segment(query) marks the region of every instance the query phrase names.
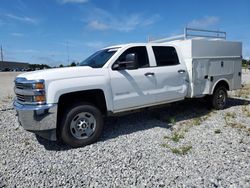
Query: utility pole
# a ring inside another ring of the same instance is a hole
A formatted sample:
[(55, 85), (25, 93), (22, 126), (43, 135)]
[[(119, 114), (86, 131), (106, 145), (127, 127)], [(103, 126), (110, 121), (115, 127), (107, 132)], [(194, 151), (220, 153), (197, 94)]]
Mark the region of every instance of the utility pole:
[(1, 60), (3, 63), (3, 55), (2, 44), (1, 47)]
[(67, 43), (67, 47), (66, 45), (67, 51), (68, 64), (69, 66), (69, 53), (68, 40)]

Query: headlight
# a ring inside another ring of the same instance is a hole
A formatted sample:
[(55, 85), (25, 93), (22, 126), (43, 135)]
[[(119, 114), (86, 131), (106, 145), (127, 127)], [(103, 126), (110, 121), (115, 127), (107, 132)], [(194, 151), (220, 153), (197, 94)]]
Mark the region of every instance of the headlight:
[(31, 104), (35, 105), (44, 104), (46, 103), (45, 84), (44, 80), (28, 80), (24, 78), (17, 78), (15, 81), (15, 92), (17, 97), (17, 101), (20, 103), (25, 104)]
[(35, 83), (34, 85), (34, 89), (45, 89), (44, 83)]
[(35, 102), (39, 104), (45, 103), (46, 102), (46, 98), (45, 95), (37, 95), (39, 96), (34, 96), (34, 102)]

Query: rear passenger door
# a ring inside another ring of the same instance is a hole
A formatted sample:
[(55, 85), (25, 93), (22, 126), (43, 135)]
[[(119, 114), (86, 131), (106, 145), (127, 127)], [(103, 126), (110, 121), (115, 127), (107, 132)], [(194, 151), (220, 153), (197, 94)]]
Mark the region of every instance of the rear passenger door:
[(155, 78), (157, 83), (157, 87), (156, 92), (155, 99), (157, 103), (165, 102), (169, 102), (179, 100), (185, 98), (187, 91), (186, 74), (187, 76), (186, 67), (186, 66), (180, 63), (177, 53), (175, 48), (170, 46), (152, 46), (153, 53), (155, 57), (156, 65), (155, 69), (153, 71), (155, 74)]

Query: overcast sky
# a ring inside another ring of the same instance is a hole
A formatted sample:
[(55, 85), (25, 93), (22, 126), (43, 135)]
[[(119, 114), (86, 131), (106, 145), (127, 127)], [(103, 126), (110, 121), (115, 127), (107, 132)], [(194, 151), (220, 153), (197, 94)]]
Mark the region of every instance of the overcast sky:
[(219, 1), (213, 0), (206, 1), (192, 0), (187, 1), (183, 0), (168, 1), (164, 0), (99, 0), (0, 0), (0, 43), (3, 47), (5, 60), (16, 61), (20, 61), (32, 63), (45, 63), (51, 65), (68, 64), (68, 60), (80, 62), (96, 50), (109, 45), (133, 42), (146, 42), (147, 36), (152, 36), (157, 38), (170, 36), (182, 33), (185, 26), (207, 29), (213, 29), (226, 31), (229, 40), (243, 41), (243, 57), (250, 58), (250, 0), (223, 0)]

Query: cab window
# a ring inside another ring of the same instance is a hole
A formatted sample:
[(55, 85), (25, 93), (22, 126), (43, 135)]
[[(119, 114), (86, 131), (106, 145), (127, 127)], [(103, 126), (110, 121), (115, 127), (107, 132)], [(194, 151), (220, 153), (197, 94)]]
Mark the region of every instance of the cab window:
[(157, 66), (170, 66), (179, 64), (179, 60), (177, 54), (177, 53), (174, 47), (160, 46), (152, 46), (155, 57)]
[(120, 55), (120, 56), (117, 60), (116, 62), (122, 62), (126, 61), (126, 56), (129, 54), (135, 54), (137, 61), (137, 68), (144, 68), (149, 67), (149, 60), (147, 50), (145, 46), (140, 46), (138, 47), (132, 47), (128, 49)]

